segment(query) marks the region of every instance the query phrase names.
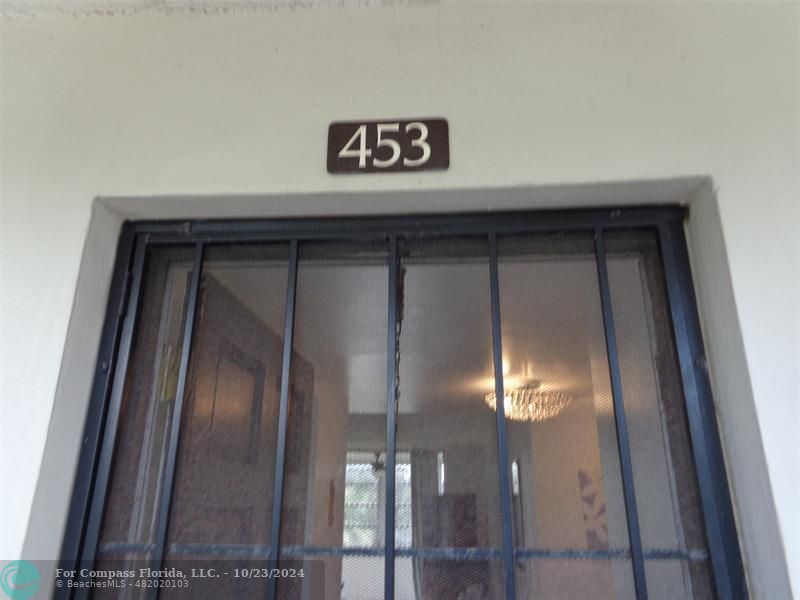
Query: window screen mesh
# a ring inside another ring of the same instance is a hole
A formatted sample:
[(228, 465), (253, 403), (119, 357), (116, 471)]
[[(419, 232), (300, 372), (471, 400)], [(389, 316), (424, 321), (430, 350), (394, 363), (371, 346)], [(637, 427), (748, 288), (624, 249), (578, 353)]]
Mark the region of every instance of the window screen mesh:
[[(396, 503), (403, 508), (396, 525), (405, 528), (410, 516), (410, 540), (406, 530), (397, 529), (396, 547), (421, 552), (428, 548), (499, 549), (502, 543), (496, 423), (495, 414), (483, 404), (483, 397), (493, 386), (488, 256), (486, 239), (455, 239), (410, 242), (402, 248), (399, 344), (399, 397), (397, 421), (397, 450), (409, 455), (408, 484), (398, 481)], [(423, 553), (410, 557), (411, 568), (396, 570), (396, 592), (414, 588), (419, 598), (503, 598), (503, 574), (488, 557), (464, 561), (430, 558)]]
[(395, 586), (395, 600), (426, 600), (501, 599), (505, 598), (503, 591), (503, 560), (491, 559), (454, 560), (431, 558), (422, 560), (402, 557), (396, 559)]
[(581, 599), (604, 600), (635, 600), (636, 596), (630, 560), (586, 559), (548, 559), (518, 560), (516, 570), (517, 600), (577, 600)]
[[(277, 599), (376, 600), (384, 597), (387, 513), (394, 511), (394, 595), (397, 600), (480, 600), (505, 598), (504, 515), (510, 520), (517, 599), (635, 598), (630, 541), (594, 240), (591, 234), (561, 233), (497, 237), (507, 464), (499, 466), (488, 237), (398, 237), (397, 277), (390, 291), (387, 240), (299, 242), (284, 464), (276, 473), (290, 243), (208, 245), (205, 250), (169, 506), (162, 502), (195, 248), (152, 246), (146, 255), (138, 320), (124, 385), (120, 417), (94, 569), (137, 569), (160, 553), (155, 529), (160, 518), (169, 517), (162, 568), (185, 568), (225, 559), (226, 570), (265, 565), (271, 539), (276, 475), (283, 473), (279, 565), (305, 568), (304, 578), (277, 580)], [(714, 588), (658, 240), (653, 230), (605, 232), (609, 285), (647, 588), (653, 600), (713, 599)], [(269, 582), (240, 582), (224, 577), (195, 588), (161, 590), (160, 597), (269, 598)], [(387, 360), (395, 362), (397, 391), (394, 498), (387, 496)], [(397, 345), (387, 357), (390, 292), (395, 294)], [(92, 597), (145, 598), (147, 588), (93, 591)], [(511, 481), (509, 504), (503, 509), (500, 473)]]
[[(95, 562), (92, 568), (100, 572), (124, 570), (136, 570), (148, 564), (151, 558), (151, 554), (134, 552), (120, 552), (108, 550)], [(147, 598), (148, 590), (143, 587), (135, 587), (131, 586), (123, 589), (111, 587), (91, 589), (89, 596), (94, 600), (143, 600)]]
[[(541, 413), (506, 413), (509, 456), (518, 474), (512, 491), (515, 548), (541, 552), (540, 557), (518, 561), (518, 589), (529, 598), (626, 597), (619, 592), (630, 589), (631, 565), (629, 558), (611, 558), (611, 552), (624, 553), (630, 548), (623, 491), (593, 239), (590, 235), (541, 235), (500, 238), (498, 247), (503, 353), (503, 378), (507, 402), (541, 407)], [(565, 549), (580, 557), (570, 560), (552, 558)]]
[(167, 541), (169, 554), (192, 555), (210, 544), (239, 544), (265, 546), (269, 541), (282, 355), (288, 256), (288, 245), (246, 247), (228, 246), (208, 248), (204, 264), (181, 427)]
[(379, 600), (383, 598), (384, 582), (384, 557), (358, 556), (307, 555), (299, 554), (296, 560), (303, 560), (307, 566), (305, 576), (301, 579), (282, 579), (277, 582), (277, 597), (281, 600), (326, 600), (331, 598), (345, 600)]
[(119, 427), (100, 537), (101, 550), (119, 543), (140, 544), (136, 551), (148, 551), (154, 539), (159, 506), (159, 494), (162, 483), (177, 382), (177, 374), (182, 346), (188, 283), (191, 275), (192, 248), (165, 249), (156, 248), (149, 251), (146, 259), (138, 327), (133, 343), (119, 420)]
[(195, 577), (189, 578), (187, 587), (166, 587), (159, 590), (158, 598), (168, 600), (218, 600), (225, 599), (248, 600), (262, 600), (267, 597), (267, 579), (260, 578), (232, 577), (236, 570), (259, 569), (265, 566), (265, 560), (226, 557), (222, 560), (219, 553), (198, 553), (191, 556), (168, 556), (161, 568), (165, 570), (175, 569), (184, 573), (190, 573), (193, 568), (196, 574), (204, 569), (207, 574), (214, 568), (213, 574), (202, 579)]
[(298, 264), (293, 356), (289, 405), (281, 537), (281, 557), (300, 555), (313, 548), (324, 569), (318, 580), (280, 582), (280, 598), (379, 598), (383, 592), (383, 552), (385, 533), (386, 421), (388, 294), (388, 251), (384, 241), (357, 243), (308, 243), (301, 245)]
[(653, 587), (653, 598), (712, 598), (707, 561), (701, 560), (707, 551), (682, 389), (656, 236), (650, 231), (607, 233), (608, 270), (617, 340), (622, 389), (631, 447), (634, 479), (642, 540), (645, 549), (679, 551), (692, 556), (692, 560), (648, 560), (646, 568), (648, 587)]

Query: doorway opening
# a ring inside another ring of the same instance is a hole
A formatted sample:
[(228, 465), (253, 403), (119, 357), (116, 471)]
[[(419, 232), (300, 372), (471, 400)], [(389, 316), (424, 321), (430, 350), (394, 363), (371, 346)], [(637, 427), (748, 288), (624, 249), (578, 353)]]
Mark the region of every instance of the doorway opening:
[[(217, 582), (217, 596), (367, 600), (530, 598), (734, 598), (745, 587), (707, 379), (695, 360), (702, 352), (679, 208), (311, 220), (129, 224), (122, 248), (130, 274), (122, 326), (115, 330), (114, 384), (91, 400), (103, 409), (89, 412), (98, 436), (79, 472), (65, 544), (65, 563), (147, 565), (160, 570), (190, 559), (309, 561), (311, 576), (290, 580), (269, 578), (245, 591), (237, 581)], [(159, 596), (184, 595), (187, 590), (159, 589)]]

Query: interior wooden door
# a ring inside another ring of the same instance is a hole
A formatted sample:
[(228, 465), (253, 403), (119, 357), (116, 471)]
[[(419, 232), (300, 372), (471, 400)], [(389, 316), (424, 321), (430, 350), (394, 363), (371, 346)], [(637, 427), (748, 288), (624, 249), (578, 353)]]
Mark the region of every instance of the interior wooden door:
[(281, 340), (211, 275), (205, 275), (201, 304), (193, 348), (189, 392), (186, 399), (175, 503), (181, 509), (172, 511), (170, 538), (175, 541), (221, 543), (253, 543), (265, 540), (272, 500), (273, 478), (264, 475), (274, 469), (275, 428), (269, 424), (277, 419), (279, 375)]

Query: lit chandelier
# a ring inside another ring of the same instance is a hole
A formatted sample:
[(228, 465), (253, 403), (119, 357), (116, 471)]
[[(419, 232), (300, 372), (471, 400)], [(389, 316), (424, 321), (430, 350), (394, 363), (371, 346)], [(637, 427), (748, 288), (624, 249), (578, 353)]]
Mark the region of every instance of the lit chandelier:
[[(540, 422), (557, 416), (571, 402), (571, 398), (568, 394), (561, 392), (546, 392), (539, 389), (539, 384), (535, 383), (505, 392), (504, 403), (504, 410), (506, 418), (514, 421), (527, 422)], [(485, 402), (492, 410), (497, 411), (496, 393), (492, 392), (485, 396)]]

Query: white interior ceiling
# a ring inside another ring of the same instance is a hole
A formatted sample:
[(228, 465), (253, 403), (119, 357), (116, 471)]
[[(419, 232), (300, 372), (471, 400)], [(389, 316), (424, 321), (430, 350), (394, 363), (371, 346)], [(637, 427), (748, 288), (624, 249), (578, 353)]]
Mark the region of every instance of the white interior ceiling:
[[(488, 262), (411, 265), (406, 272), (400, 363), (400, 412), (446, 411), (464, 402), (480, 402), (493, 388)], [(605, 352), (594, 260), (589, 257), (500, 264), (506, 387), (516, 387), (537, 380), (546, 388), (568, 392), (576, 398), (592, 398), (591, 357)], [(315, 387), (340, 398), (346, 394), (350, 414), (385, 412), (386, 368), (386, 266), (305, 264), (299, 266), (295, 329), (295, 349), (314, 366)], [(266, 276), (263, 267), (215, 269), (214, 275), (281, 338), (284, 325), (284, 292), (274, 293), (274, 275)]]

